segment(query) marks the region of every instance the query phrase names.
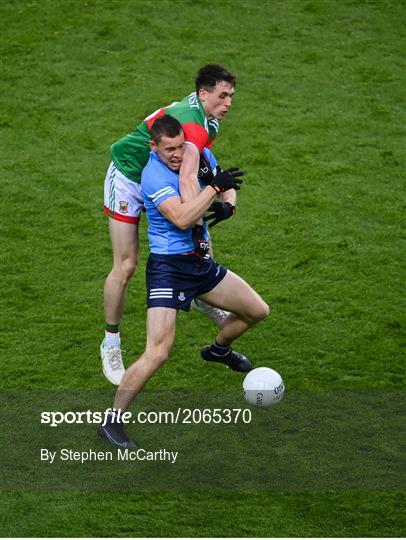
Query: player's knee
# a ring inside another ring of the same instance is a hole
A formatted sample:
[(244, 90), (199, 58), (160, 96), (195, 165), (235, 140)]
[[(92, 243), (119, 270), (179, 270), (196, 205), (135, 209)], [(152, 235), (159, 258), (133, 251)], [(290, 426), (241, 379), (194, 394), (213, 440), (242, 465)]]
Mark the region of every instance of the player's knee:
[(130, 280), (134, 273), (136, 269), (137, 265), (137, 259), (133, 258), (129, 258), (120, 262), (120, 263), (117, 267), (120, 276), (120, 280), (125, 284)]
[(251, 317), (253, 323), (255, 323), (259, 322), (263, 320), (269, 315), (270, 311), (270, 309), (266, 302), (265, 302), (261, 299), (262, 300), (258, 300), (250, 313), (250, 319)]
[(166, 361), (168, 359), (169, 353), (165, 351), (160, 351), (156, 356), (156, 361), (159, 366), (163, 365)]
[(168, 358), (170, 351), (170, 349), (164, 346), (158, 346), (150, 349), (148, 352), (149, 361), (154, 365), (157, 370), (161, 365), (165, 363)]
[(263, 315), (261, 319), (262, 320), (268, 317), (270, 313), (270, 308), (268, 304), (266, 302), (262, 301), (263, 306), (262, 309), (262, 315)]

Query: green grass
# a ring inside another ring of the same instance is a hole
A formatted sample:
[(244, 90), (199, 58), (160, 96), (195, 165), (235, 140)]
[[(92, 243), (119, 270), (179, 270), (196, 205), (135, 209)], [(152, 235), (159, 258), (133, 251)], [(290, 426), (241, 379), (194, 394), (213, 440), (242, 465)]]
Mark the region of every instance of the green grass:
[(275, 494), (271, 497), (263, 494), (232, 493), (207, 495), (175, 494), (119, 494), (115, 495), (100, 493), (85, 494), (72, 492), (66, 495), (58, 494), (42, 494), (35, 499), (20, 493), (9, 495), (4, 510), (4, 522), (8, 536), (95, 536), (132, 537), (136, 536), (213, 537), (234, 537), (295, 536), (299, 537), (332, 535), (346, 537), (402, 535), (402, 505), (405, 501), (403, 496), (379, 493), (305, 494)]
[[(237, 73), (239, 80), (232, 113), (224, 122), (215, 150), (221, 164), (241, 166), (247, 171), (236, 217), (213, 230), (216, 257), (251, 283), (272, 306), (271, 317), (241, 339), (239, 347), (259, 365), (270, 365), (282, 373), (288, 390), (398, 390), (404, 388), (404, 255), (404, 209), (401, 204), (405, 161), (405, 72), (404, 52), (406, 13), (404, 1), (321, 0), (227, 1), (213, 7), (198, 1), (2, 1), (0, 8), (2, 57), (1, 125), (1, 315), (2, 387), (6, 389), (84, 389), (112, 391), (101, 375), (97, 351), (103, 332), (102, 287), (111, 264), (111, 249), (101, 202), (110, 144), (134, 127), (146, 114), (191, 92), (196, 69), (208, 62), (221, 62)], [(401, 512), (404, 494), (387, 492), (384, 485), (377, 492), (243, 493), (96, 493), (15, 491), (3, 493), (4, 536), (402, 536), (405, 530)], [(198, 348), (213, 337), (213, 327), (193, 312), (180, 317), (175, 348), (168, 364), (150, 381), (149, 389), (238, 390), (241, 377), (200, 364)], [(143, 222), (139, 270), (132, 282), (122, 334), (128, 362), (142, 351), (145, 338), (144, 268), (148, 251)]]

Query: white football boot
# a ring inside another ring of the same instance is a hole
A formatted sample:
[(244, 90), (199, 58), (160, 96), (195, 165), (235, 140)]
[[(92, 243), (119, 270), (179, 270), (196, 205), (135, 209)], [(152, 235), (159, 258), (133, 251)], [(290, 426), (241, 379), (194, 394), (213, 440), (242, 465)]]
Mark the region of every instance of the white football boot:
[(217, 326), (221, 328), (225, 319), (229, 314), (229, 312), (210, 305), (196, 298), (191, 303), (192, 308), (202, 313), (209, 319)]
[(119, 346), (115, 346), (105, 347), (104, 342), (104, 339), (100, 347), (100, 353), (103, 365), (103, 372), (108, 381), (117, 386), (120, 384), (125, 371), (124, 365), (122, 359), (121, 350)]

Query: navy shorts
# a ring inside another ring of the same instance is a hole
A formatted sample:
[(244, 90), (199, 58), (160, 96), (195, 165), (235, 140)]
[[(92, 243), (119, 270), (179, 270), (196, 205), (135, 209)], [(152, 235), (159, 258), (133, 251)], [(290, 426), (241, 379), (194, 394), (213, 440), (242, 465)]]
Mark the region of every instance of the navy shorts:
[(212, 290), (226, 275), (227, 269), (219, 264), (211, 258), (204, 258), (194, 255), (160, 255), (151, 253), (148, 259), (146, 269), (147, 295), (147, 307), (169, 307), (178, 310), (189, 311), (191, 302), (195, 298)]

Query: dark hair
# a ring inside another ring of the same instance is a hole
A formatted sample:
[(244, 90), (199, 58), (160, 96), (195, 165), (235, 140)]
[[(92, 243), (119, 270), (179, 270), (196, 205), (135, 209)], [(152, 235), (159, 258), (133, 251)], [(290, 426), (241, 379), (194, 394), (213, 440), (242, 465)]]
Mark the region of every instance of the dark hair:
[(163, 136), (173, 138), (179, 135), (182, 131), (182, 127), (178, 120), (171, 116), (166, 114), (157, 118), (152, 125), (150, 129), (153, 141), (157, 144), (159, 144)]
[(207, 64), (201, 68), (198, 72), (195, 80), (196, 90), (198, 93), (200, 89), (204, 89), (209, 91), (213, 89), (218, 82), (224, 81), (235, 87), (237, 80), (235, 75), (231, 72), (225, 68), (217, 64)]

